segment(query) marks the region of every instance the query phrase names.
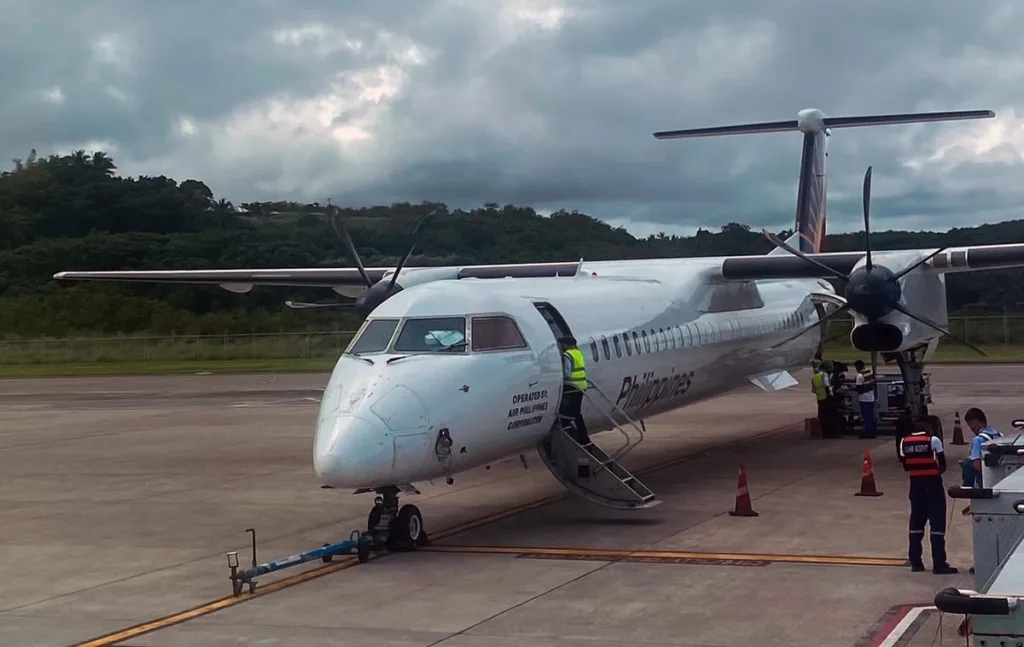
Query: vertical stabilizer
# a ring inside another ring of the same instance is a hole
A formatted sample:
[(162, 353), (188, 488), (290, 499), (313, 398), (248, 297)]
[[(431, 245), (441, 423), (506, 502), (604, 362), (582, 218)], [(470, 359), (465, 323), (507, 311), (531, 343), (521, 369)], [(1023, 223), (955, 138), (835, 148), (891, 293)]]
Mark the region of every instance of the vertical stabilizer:
[(823, 251), (822, 246), (824, 240), (827, 214), (826, 181), (827, 143), (828, 134), (826, 130), (804, 132), (797, 196), (795, 227), (799, 245), (797, 249), (804, 253), (815, 253)]

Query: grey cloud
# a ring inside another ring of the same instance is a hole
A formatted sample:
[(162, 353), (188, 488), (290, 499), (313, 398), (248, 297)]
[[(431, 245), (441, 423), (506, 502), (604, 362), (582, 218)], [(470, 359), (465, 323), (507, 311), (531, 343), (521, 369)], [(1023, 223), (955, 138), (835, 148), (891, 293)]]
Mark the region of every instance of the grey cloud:
[[(235, 0), (165, 3), (99, 2), (88, 5), (42, 0), (10, 6), (0, 33), (0, 61), (8, 76), (0, 103), (0, 153), (8, 158), (88, 141), (113, 141), (121, 172), (197, 177), (231, 200), (291, 198), (368, 204), (397, 200), (437, 200), (468, 208), (489, 201), (532, 205), (540, 209), (575, 208), (608, 219), (675, 231), (736, 221), (771, 228), (792, 226), (801, 139), (796, 133), (664, 142), (652, 138), (653, 130), (790, 118), (803, 107), (818, 107), (833, 115), (971, 108), (1005, 109), (1018, 104), (1024, 67), (1018, 38), (1024, 10), (997, 0), (899, 5), (873, 0), (850, 6), (800, 0), (782, 6), (746, 1), (715, 8), (671, 1), (564, 0), (567, 15), (558, 30), (524, 29), (516, 36), (498, 22), (502, 9), (532, 6), (522, 0), (482, 5), (454, 0), (384, 0), (377, 2)], [(874, 164), (877, 228), (935, 228), (1018, 217), (1020, 161), (909, 169), (902, 163), (930, 152), (940, 134), (967, 131), (967, 124), (838, 130), (831, 139), (829, 231), (856, 230), (860, 222), (860, 182), (865, 166)], [(376, 105), (348, 102), (325, 120), (366, 126), (376, 139), (343, 145), (330, 140), (316, 123), (280, 129), (224, 125), (270, 98), (309, 99), (330, 91), (353, 97), (354, 72), (396, 62), (406, 76), (398, 95)], [(104, 34), (122, 37), (131, 53), (125, 67), (95, 62), (89, 43)], [(307, 30), (301, 45), (274, 43), (274, 31), (325, 24), (326, 40)], [(425, 64), (403, 64), (398, 41), (416, 44)], [(205, 129), (191, 141), (175, 132), (182, 116)], [(46, 104), (41, 92), (59, 85), (65, 102)]]

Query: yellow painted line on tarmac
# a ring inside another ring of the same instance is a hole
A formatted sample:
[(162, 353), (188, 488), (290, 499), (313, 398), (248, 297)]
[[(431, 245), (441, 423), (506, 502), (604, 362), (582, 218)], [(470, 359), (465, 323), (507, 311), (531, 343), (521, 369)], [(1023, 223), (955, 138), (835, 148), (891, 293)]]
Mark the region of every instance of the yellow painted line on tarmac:
[(253, 595), (245, 593), (237, 597), (229, 596), (175, 614), (137, 625), (81, 643), (77, 643), (74, 647), (108, 647), (117, 643), (165, 628), (236, 605), (335, 572), (347, 569), (359, 563), (354, 556), (285, 578), (266, 585), (258, 586)]
[[(237, 597), (229, 596), (183, 611), (76, 644), (72, 647), (109, 647), (123, 641), (166, 628), (257, 598), (354, 566), (359, 563), (355, 557), (350, 557), (258, 587), (253, 595), (245, 593)], [(431, 540), (441, 539), (557, 502), (567, 497), (571, 493), (565, 492), (503, 510), (429, 534)], [(638, 476), (694, 460), (710, 452), (725, 449), (773, 435), (794, 427), (798, 423), (789, 423), (758, 434), (738, 439), (732, 442), (712, 446), (700, 451), (683, 455), (635, 471)], [(476, 547), (473, 551), (468, 551), (461, 547), (435, 546), (420, 549), (453, 552), (504, 552), (503, 548)], [(577, 549), (510, 549), (510, 552), (541, 554), (541, 551), (560, 550), (572, 551)], [(709, 554), (695, 554), (697, 559), (710, 559)], [(671, 558), (679, 559), (685, 558), (685, 554), (673, 554)], [(386, 555), (371, 555), (371, 560), (381, 557)], [(751, 556), (744, 556), (747, 561), (757, 559)], [(634, 558), (643, 558), (641, 552)]]
[(851, 556), (741, 553), (727, 553), (680, 551), (666, 551), (546, 547), (434, 545), (420, 550), (437, 552), (489, 554), (503, 554), (531, 556), (536, 555), (556, 557), (562, 556), (567, 557), (605, 558), (611, 561), (630, 559), (674, 561), (681, 560), (738, 562), (759, 562), (840, 565), (901, 567), (906, 565), (905, 558), (895, 558)]

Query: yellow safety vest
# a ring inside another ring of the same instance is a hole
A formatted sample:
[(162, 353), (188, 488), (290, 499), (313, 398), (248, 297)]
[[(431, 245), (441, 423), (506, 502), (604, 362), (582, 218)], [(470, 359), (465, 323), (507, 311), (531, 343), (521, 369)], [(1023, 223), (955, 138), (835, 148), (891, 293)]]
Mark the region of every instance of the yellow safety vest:
[(827, 399), (827, 390), (824, 383), (824, 372), (820, 371), (816, 371), (812, 377), (812, 390), (815, 394), (818, 401), (821, 401)]
[(565, 351), (565, 353), (570, 359), (572, 363), (572, 369), (568, 381), (582, 391), (587, 391), (587, 383), (584, 358), (582, 352), (576, 348), (572, 348)]

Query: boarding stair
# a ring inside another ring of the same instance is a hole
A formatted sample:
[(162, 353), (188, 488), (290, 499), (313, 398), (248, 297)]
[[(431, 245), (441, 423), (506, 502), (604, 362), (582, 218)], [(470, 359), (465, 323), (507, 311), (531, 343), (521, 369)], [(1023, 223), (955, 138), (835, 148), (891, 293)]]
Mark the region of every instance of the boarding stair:
[[(610, 508), (627, 510), (653, 507), (661, 503), (653, 492), (621, 465), (620, 459), (638, 445), (644, 437), (643, 426), (634, 421), (596, 386), (590, 383), (584, 396), (609, 419), (615, 429), (626, 438), (626, 443), (610, 456), (590, 439), (578, 440), (573, 419), (560, 413), (550, 432), (540, 443), (539, 452), (542, 461), (560, 483), (571, 492), (595, 504)], [(634, 442), (616, 415), (640, 436)]]

